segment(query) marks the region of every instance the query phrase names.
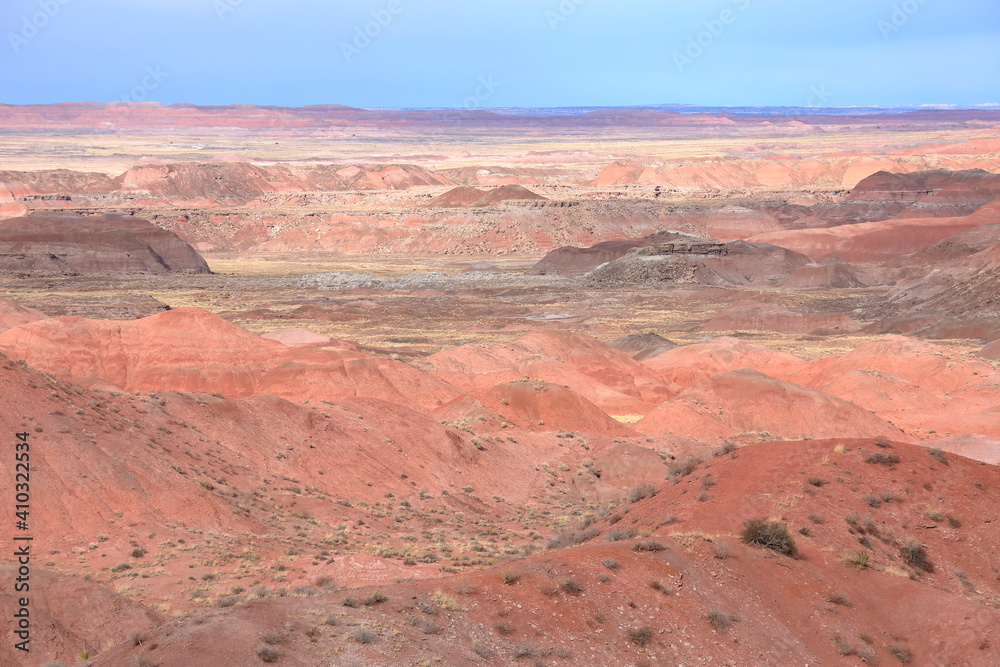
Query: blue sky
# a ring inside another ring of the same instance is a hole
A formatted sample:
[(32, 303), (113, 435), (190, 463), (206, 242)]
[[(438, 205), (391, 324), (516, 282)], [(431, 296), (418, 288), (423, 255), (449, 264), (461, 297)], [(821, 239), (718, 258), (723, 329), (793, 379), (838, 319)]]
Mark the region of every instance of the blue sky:
[(0, 102), (20, 104), (71, 101), (151, 100), (165, 103), (302, 105), (335, 103), (362, 107), (485, 106), (578, 106), (662, 104), (827, 106), (948, 104), (969, 105), (1000, 102), (1000, 4), (995, 0), (105, 0), (4, 0), (0, 13)]

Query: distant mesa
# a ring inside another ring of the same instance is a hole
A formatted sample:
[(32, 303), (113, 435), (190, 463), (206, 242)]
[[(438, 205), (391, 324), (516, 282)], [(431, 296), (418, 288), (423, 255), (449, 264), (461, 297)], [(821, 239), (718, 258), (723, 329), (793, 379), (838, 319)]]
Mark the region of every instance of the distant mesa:
[(737, 241), (722, 243), (701, 239), (663, 243), (635, 248), (623, 256), (588, 273), (585, 277), (586, 284), (595, 287), (619, 287), (633, 285), (663, 285), (684, 284), (718, 286), (741, 285), (775, 286), (797, 269), (809, 263), (809, 259), (804, 255), (775, 245)]
[(607, 241), (585, 248), (566, 246), (551, 251), (527, 272), (533, 275), (549, 275), (580, 276), (602, 265), (620, 258), (634, 248), (644, 247), (679, 240), (692, 239), (696, 238), (686, 233), (671, 231), (664, 231), (646, 237)]
[(899, 200), (920, 203), (960, 203), (981, 206), (1000, 197), (1000, 175), (980, 169), (953, 171), (941, 169), (900, 174), (880, 171), (862, 180), (847, 197), (847, 201), (872, 200)]
[(175, 234), (140, 218), (117, 214), (89, 216), (63, 213), (35, 213), (27, 216), (0, 221), (0, 271), (15, 272), (47, 272), (75, 274), (122, 272), (163, 274), (170, 273), (188, 273), (207, 274), (211, 272), (206, 262), (194, 249)]
[(487, 208), (508, 201), (546, 201), (546, 198), (520, 185), (511, 184), (488, 190), (484, 190), (469, 186), (459, 186), (431, 200), (426, 206), (430, 208)]

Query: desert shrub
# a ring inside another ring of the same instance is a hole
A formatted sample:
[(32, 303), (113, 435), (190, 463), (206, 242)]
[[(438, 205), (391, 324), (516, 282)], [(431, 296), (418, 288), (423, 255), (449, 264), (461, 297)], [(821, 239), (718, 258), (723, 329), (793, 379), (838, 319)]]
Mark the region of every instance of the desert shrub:
[(736, 451), (738, 447), (734, 442), (730, 441), (726, 441), (722, 447), (714, 451), (713, 454), (714, 457), (718, 457), (726, 455)]
[(911, 662), (912, 658), (911, 652), (904, 646), (901, 644), (897, 643), (890, 646), (889, 651), (893, 656), (903, 664), (907, 664)]
[(867, 494), (865, 498), (866, 503), (870, 506), (874, 508), (878, 508), (882, 506), (882, 501), (879, 497), (872, 494)]
[(249, 595), (251, 599), (260, 599), (268, 597), (270, 595), (270, 591), (267, 586), (258, 585), (254, 586), (250, 589)]
[(716, 544), (714, 556), (717, 559), (725, 561), (729, 558), (729, 553), (728, 548), (726, 544), (720, 542)]
[(637, 646), (642, 647), (646, 647), (652, 642), (653, 636), (653, 631), (651, 627), (647, 626), (643, 626), (639, 628), (632, 628), (627, 631), (627, 634), (630, 641)]
[(267, 663), (277, 662), (280, 655), (276, 649), (270, 646), (264, 645), (257, 648), (257, 655), (260, 660)]
[(812, 530), (807, 526), (801, 526), (798, 530), (799, 533), (805, 537), (812, 537)]
[(730, 629), (735, 618), (718, 610), (711, 610), (706, 616), (710, 623), (717, 632), (724, 633)]
[(744, 522), (743, 528), (741, 532), (741, 540), (746, 544), (764, 547), (791, 557), (796, 557), (798, 553), (797, 546), (786, 525), (781, 523), (762, 519), (752, 519)]
[(819, 515), (814, 513), (809, 515), (809, 518), (813, 523), (818, 525), (824, 523), (823, 518)]
[(900, 548), (900, 553), (904, 561), (911, 567), (930, 573), (934, 572), (934, 567), (928, 557), (925, 547), (915, 540), (910, 540), (908, 544)]
[(817, 487), (821, 487), (829, 483), (828, 479), (817, 477), (809, 477), (806, 482), (811, 485)]
[(371, 606), (382, 603), (388, 600), (388, 596), (384, 594), (381, 590), (374, 590), (362, 603), (367, 606)]
[(948, 514), (947, 520), (950, 527), (956, 529), (962, 527), (962, 522), (957, 518)]
[(847, 564), (856, 566), (860, 569), (867, 569), (869, 563), (870, 555), (867, 551), (859, 551), (847, 558)]
[(464, 579), (458, 583), (455, 588), (455, 592), (460, 595), (469, 595), (476, 594), (479, 590), (469, 581)]
[(347, 597), (343, 599), (342, 604), (343, 606), (351, 608), (355, 608), (359, 606), (358, 602), (355, 598), (351, 597)]
[(260, 638), (263, 641), (267, 644), (273, 645), (281, 642), (283, 638), (281, 634), (277, 632), (273, 631), (269, 631), (262, 634)]
[(515, 631), (514, 627), (506, 623), (497, 623), (494, 627), (495, 631), (499, 634), (503, 636), (508, 636), (514, 633)]
[(656, 552), (665, 550), (666, 546), (659, 542), (654, 540), (644, 540), (646, 541), (639, 542), (633, 545), (632, 550), (638, 552)]
[(845, 656), (853, 655), (856, 653), (856, 649), (845, 639), (839, 636), (834, 639), (835, 644), (840, 655)]
[(888, 439), (884, 437), (880, 437), (875, 440), (873, 444), (881, 448), (891, 448), (892, 446)]
[(502, 577), (503, 583), (506, 585), (514, 585), (518, 583), (521, 577), (520, 573), (514, 570), (510, 569), (503, 570)]
[(240, 602), (240, 598), (237, 596), (224, 596), (216, 599), (216, 607), (221, 608), (226, 608), (234, 606)]
[(616, 527), (607, 532), (606, 540), (611, 541), (617, 541), (631, 539), (636, 536), (636, 530), (631, 527)]
[(841, 606), (848, 607), (852, 604), (845, 594), (841, 593), (835, 593), (837, 594), (832, 594), (827, 597), (827, 600), (832, 603)]
[(876, 653), (872, 647), (864, 647), (858, 651), (857, 654), (862, 663), (869, 665), (876, 665), (878, 662)]
[(534, 647), (527, 645), (520, 645), (514, 649), (513, 655), (515, 659), (522, 659), (527, 658), (534, 659), (538, 657), (539, 653)]
[(933, 458), (939, 462), (945, 465), (950, 465), (950, 464), (944, 453), (942, 449), (938, 448), (928, 448), (928, 454)]
[(447, 611), (466, 611), (457, 601), (446, 594), (442, 591), (438, 590), (433, 593), (431, 597), (441, 608)]
[(603, 560), (603, 565), (608, 569), (613, 571), (619, 569), (620, 565), (615, 559), (611, 558), (607, 558)]
[(670, 464), (668, 471), (671, 478), (678, 478), (686, 476), (692, 473), (702, 463), (701, 459), (693, 457), (688, 457), (683, 461), (676, 461)]
[(652, 485), (647, 483), (632, 488), (629, 492), (627, 498), (629, 503), (634, 503), (644, 499), (654, 497), (657, 493), (657, 489)]
[(885, 465), (883, 466), (891, 467), (900, 462), (900, 456), (893, 454), (889, 454), (882, 452), (871, 453), (866, 459), (866, 462), (872, 464)]
[(379, 638), (378, 634), (371, 629), (366, 627), (361, 627), (356, 630), (352, 636), (353, 639), (358, 643), (364, 645), (368, 645), (376, 643)]
[(489, 658), (491, 654), (489, 650), (483, 642), (477, 640), (472, 643), (470, 650), (477, 655), (485, 659)]
[(561, 549), (574, 546), (590, 540), (600, 534), (600, 530), (596, 527), (592, 527), (584, 530), (574, 530), (562, 531), (556, 534), (548, 541), (548, 549)]
[(111, 571), (116, 573), (127, 570), (132, 569), (131, 565), (127, 563), (119, 563), (112, 567)]
[(569, 578), (560, 583), (559, 589), (563, 592), (568, 594), (575, 595), (582, 593), (584, 589), (580, 583), (574, 579)]

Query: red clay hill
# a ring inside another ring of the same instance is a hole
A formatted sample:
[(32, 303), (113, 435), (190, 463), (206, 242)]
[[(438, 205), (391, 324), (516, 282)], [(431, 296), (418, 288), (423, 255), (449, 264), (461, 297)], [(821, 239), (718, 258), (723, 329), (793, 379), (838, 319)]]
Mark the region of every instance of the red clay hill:
[(335, 656), (343, 664), (413, 665), (421, 662), (571, 665), (696, 664), (711, 656), (713, 663), (735, 665), (845, 664), (994, 664), (1000, 660), (998, 594), (993, 558), (999, 547), (991, 494), (1000, 482), (997, 468), (903, 444), (866, 439), (759, 444), (678, 471), (672, 481), (646, 488), (606, 516), (590, 515), (552, 542), (552, 550), (457, 578), (404, 582), (337, 591), (315, 591), (311, 597), (270, 597), (215, 609), (144, 632), (143, 642), (123, 642), (99, 656), (95, 665), (120, 665), (139, 658), (167, 667), (187, 665), (210, 653), (221, 663), (314, 665)]
[(211, 273), (207, 263), (194, 249), (175, 234), (140, 218), (114, 214), (83, 216), (72, 214), (33, 214), (25, 217), (0, 220), (0, 271), (13, 272), (100, 273), (124, 272), (161, 273)]
[(458, 208), (462, 207), (475, 208), (485, 208), (507, 201), (545, 201), (546, 198), (520, 185), (510, 184), (487, 190), (481, 189), (469, 186), (460, 186), (436, 197), (426, 204), (427, 208)]

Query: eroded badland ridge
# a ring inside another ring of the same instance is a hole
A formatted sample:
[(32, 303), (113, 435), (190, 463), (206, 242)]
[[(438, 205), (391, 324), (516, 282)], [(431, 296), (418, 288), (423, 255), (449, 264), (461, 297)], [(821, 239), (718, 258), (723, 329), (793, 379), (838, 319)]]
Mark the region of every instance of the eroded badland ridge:
[[(301, 108), (87, 103), (0, 108), (0, 376), (3, 429), (31, 442), (32, 654), (0, 645), (0, 663), (34, 665), (474, 665), (844, 664), (985, 665), (1000, 663), (1000, 515), (1000, 112), (981, 110), (767, 115), (627, 109), (539, 115), (526, 111), (366, 110), (333, 105)], [(14, 578), (18, 559), (5, 555), (0, 567)], [(3, 609), (19, 603), (5, 588)]]

